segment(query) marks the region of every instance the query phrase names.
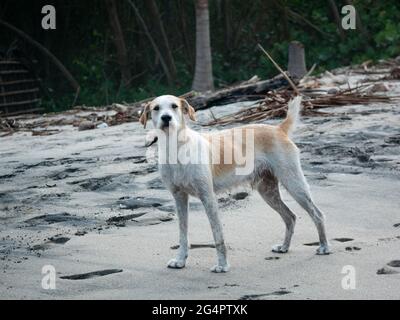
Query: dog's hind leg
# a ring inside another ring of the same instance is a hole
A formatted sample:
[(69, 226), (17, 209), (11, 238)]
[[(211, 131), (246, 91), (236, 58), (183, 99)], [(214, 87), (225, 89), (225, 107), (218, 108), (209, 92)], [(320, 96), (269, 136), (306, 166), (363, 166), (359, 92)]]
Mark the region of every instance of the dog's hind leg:
[(222, 225), (219, 218), (218, 213), (218, 208), (217, 201), (213, 191), (211, 187), (210, 190), (201, 192), (199, 197), (202, 202), (204, 207), (211, 226), (212, 231), (217, 253), (218, 264), (211, 268), (211, 271), (216, 273), (227, 272), (229, 271), (229, 265), (227, 261), (227, 251), (223, 235)]
[(279, 170), (277, 175), (279, 180), (284, 186), (290, 194), (310, 216), (315, 224), (319, 235), (320, 246), (317, 250), (317, 254), (322, 255), (329, 254), (330, 252), (325, 229), (325, 220), (324, 215), (318, 207), (314, 203), (311, 196), (308, 185), (300, 165), (301, 164), (297, 153), (296, 157), (286, 162), (286, 165)]
[(293, 235), (296, 218), (295, 214), (288, 208), (282, 200), (280, 194), (277, 178), (271, 174), (266, 174), (260, 182), (257, 187), (258, 191), (267, 204), (272, 208), (279, 213), (283, 220), (286, 226), (285, 236), (284, 241), (282, 245), (277, 245), (272, 248), (272, 252), (282, 253), (286, 253), (289, 249), (292, 236)]
[(176, 203), (178, 221), (179, 219), (179, 247), (178, 252), (176, 258), (172, 259), (168, 262), (168, 268), (182, 268), (185, 266), (188, 255), (188, 235), (187, 237), (188, 229), (188, 194), (181, 191), (176, 191), (172, 193)]

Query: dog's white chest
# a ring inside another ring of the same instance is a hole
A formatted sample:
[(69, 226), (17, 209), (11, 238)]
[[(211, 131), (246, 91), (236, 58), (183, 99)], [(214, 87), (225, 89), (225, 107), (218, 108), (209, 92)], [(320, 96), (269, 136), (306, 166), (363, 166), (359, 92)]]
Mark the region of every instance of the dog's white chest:
[(163, 182), (169, 190), (179, 189), (184, 191), (192, 195), (196, 196), (202, 180), (205, 175), (206, 177), (207, 171), (201, 167), (203, 165), (179, 164), (159, 164), (159, 171)]

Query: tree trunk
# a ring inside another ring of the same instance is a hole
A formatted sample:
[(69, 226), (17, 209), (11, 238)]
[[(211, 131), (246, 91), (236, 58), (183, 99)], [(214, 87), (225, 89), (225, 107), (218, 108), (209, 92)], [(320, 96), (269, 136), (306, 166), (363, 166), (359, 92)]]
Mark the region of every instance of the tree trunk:
[(209, 19), (208, 0), (196, 0), (196, 58), (195, 73), (192, 87), (193, 90), (202, 92), (214, 89), (213, 81), (212, 68), (212, 63), (210, 41)]
[(158, 7), (154, 0), (146, 0), (144, 2), (146, 6), (147, 10), (150, 15), (153, 28), (153, 33), (156, 40), (159, 45), (160, 50), (163, 55), (170, 74), (173, 80), (176, 78), (176, 74), (177, 72), (176, 67), (170, 47), (168, 39), (165, 32), (164, 26), (162, 22)]
[(301, 43), (297, 41), (293, 41), (289, 44), (288, 61), (288, 69), (290, 76), (291, 76), (295, 79), (299, 80), (300, 79), (307, 73), (305, 59), (305, 54), (304, 45)]
[(345, 40), (345, 34), (341, 24), (341, 18), (338, 9), (336, 5), (335, 0), (328, 0), (328, 1), (330, 5), (331, 9), (335, 22), (336, 23), (338, 32), (342, 41)]
[(107, 10), (108, 11), (110, 24), (113, 32), (113, 40), (116, 48), (117, 54), (117, 58), (120, 69), (121, 77), (121, 84), (125, 87), (129, 86), (131, 79), (131, 74), (129, 66), (128, 56), (127, 49), (119, 18), (117, 9), (117, 5), (116, 0), (106, 0)]
[(186, 17), (187, 17), (184, 5), (184, 0), (180, 0), (176, 2), (178, 7), (180, 24), (179, 24), (181, 32), (182, 40), (184, 47), (184, 51), (187, 58), (186, 63), (189, 67), (191, 71), (194, 70), (195, 60), (194, 58), (193, 45), (192, 45), (188, 35), (187, 28)]
[(163, 70), (168, 82), (168, 85), (172, 86), (173, 84), (173, 80), (167, 65), (164, 58), (161, 53), (160, 50), (152, 36), (143, 18), (134, 2), (132, 0), (128, 0), (129, 3), (131, 7), (132, 7), (139, 22), (142, 26), (148, 39), (150, 42), (154, 50), (156, 55), (156, 59), (159, 59)]

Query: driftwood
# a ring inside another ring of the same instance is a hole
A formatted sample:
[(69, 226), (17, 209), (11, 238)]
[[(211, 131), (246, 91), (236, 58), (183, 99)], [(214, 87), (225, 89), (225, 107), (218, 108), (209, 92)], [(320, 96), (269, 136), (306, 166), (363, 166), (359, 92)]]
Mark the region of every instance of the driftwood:
[[(303, 113), (309, 115), (329, 115), (329, 113), (320, 113), (316, 109), (337, 106), (357, 104), (380, 103), (390, 103), (400, 98), (393, 96), (377, 95), (376, 92), (384, 92), (389, 90), (385, 84), (369, 79), (369, 83), (360, 85), (356, 87), (342, 90), (336, 87), (328, 89), (320, 88), (319, 78), (302, 80), (297, 88), (288, 73), (283, 71), (263, 48), (258, 46), (282, 74), (268, 80), (261, 80), (256, 76), (245, 82), (218, 91), (200, 94), (193, 91), (187, 92), (179, 97), (186, 99), (197, 111), (214, 106), (219, 106), (242, 101), (254, 101), (254, 105), (248, 107), (235, 113), (220, 118), (216, 118), (210, 110), (214, 120), (201, 125), (221, 125), (235, 123), (257, 122), (276, 117), (282, 117), (286, 115), (288, 101), (296, 94), (304, 95), (303, 106)], [(50, 126), (72, 125), (78, 128), (88, 126), (88, 129), (97, 128), (104, 128), (128, 122), (137, 122), (144, 106), (155, 97), (150, 98), (130, 104), (115, 104), (103, 107), (93, 107), (79, 106), (63, 113), (66, 117), (40, 117), (36, 115), (27, 115), (9, 118), (0, 115), (0, 133), (0, 138), (18, 131), (30, 132), (34, 135), (49, 135), (58, 133), (57, 129), (49, 129)], [(372, 72), (378, 74), (380, 70), (383, 77), (379, 77), (379, 81), (395, 80), (400, 79), (400, 57), (394, 59), (382, 60), (376, 65), (369, 67), (370, 62), (366, 62), (357, 68), (345, 69), (345, 73), (360, 72), (368, 75)], [(332, 79), (333, 83), (339, 83), (337, 79)], [(332, 73), (338, 73), (340, 69), (336, 69)], [(37, 118), (33, 121), (23, 121)], [(329, 76), (334, 78), (334, 74)]]
[[(203, 124), (204, 126), (219, 125), (226, 125), (236, 123), (245, 123), (261, 121), (273, 118), (286, 116), (287, 108), (289, 100), (293, 97), (293, 94), (287, 90), (279, 90), (281, 91), (269, 92), (261, 102), (257, 102), (254, 106), (247, 107), (232, 114), (224, 116), (220, 118), (215, 118), (210, 122)], [(396, 96), (386, 96), (363, 92), (366, 86), (344, 90), (331, 94), (322, 93), (314, 96), (308, 95), (303, 102), (302, 114), (307, 115), (313, 115), (317, 114), (322, 115), (315, 109), (326, 108), (336, 106), (341, 106), (358, 104), (381, 103), (389, 103), (400, 98)]]
[(252, 82), (246, 82), (243, 84), (209, 93), (197, 95), (192, 94), (186, 97), (187, 101), (197, 110), (205, 109), (215, 105), (224, 105), (236, 102), (245, 101), (260, 100), (270, 91), (288, 87), (288, 81), (281, 75), (280, 75), (268, 80)]

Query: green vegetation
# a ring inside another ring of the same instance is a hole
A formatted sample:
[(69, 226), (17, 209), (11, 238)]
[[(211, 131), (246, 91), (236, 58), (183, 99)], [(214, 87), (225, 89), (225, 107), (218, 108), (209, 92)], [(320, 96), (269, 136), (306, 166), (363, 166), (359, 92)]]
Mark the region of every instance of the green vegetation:
[[(80, 83), (81, 92), (76, 103), (88, 105), (102, 105), (123, 101), (130, 102), (165, 93), (180, 94), (190, 90), (193, 77), (195, 49), (195, 21), (194, 2), (186, 0), (156, 1), (162, 22), (177, 71), (173, 86), (168, 84), (160, 60), (150, 43), (148, 37), (128, 1), (122, 0), (117, 1), (119, 18), (126, 44), (130, 71), (133, 78), (128, 86), (121, 85), (121, 73), (114, 41), (115, 35), (110, 25), (106, 0), (77, 1), (51, 1), (57, 11), (57, 31), (45, 31), (40, 28), (41, 8), (47, 1), (24, 1), (24, 10), (19, 9), (22, 1), (4, 0), (0, 6), (3, 19), (19, 28), (44, 45), (62, 61)], [(286, 63), (288, 43), (293, 40), (301, 41), (305, 45), (308, 68), (316, 62), (319, 71), (344, 65), (360, 63), (370, 59), (376, 60), (400, 55), (400, 2), (396, 0), (352, 0), (361, 21), (356, 30), (339, 32), (329, 1), (295, 0), (255, 0), (251, 1), (231, 0), (209, 0), (213, 71), (215, 86), (219, 87), (247, 79), (256, 74), (265, 79), (276, 75), (276, 71), (255, 46), (260, 42), (283, 67)], [(37, 71), (46, 86), (51, 89), (51, 97), (44, 102), (48, 110), (58, 110), (70, 107), (75, 95), (62, 75), (41, 55), (25, 44), (19, 44), (19, 48), (27, 55), (38, 60)], [(144, 2), (136, 0), (135, 4), (157, 43), (158, 35), (153, 14)], [(2, 32), (0, 36), (1, 45), (6, 48), (15, 40), (15, 35)], [(338, 11), (350, 1), (335, 0)]]

